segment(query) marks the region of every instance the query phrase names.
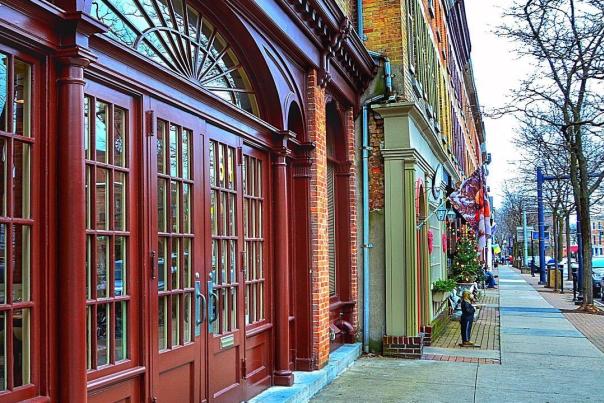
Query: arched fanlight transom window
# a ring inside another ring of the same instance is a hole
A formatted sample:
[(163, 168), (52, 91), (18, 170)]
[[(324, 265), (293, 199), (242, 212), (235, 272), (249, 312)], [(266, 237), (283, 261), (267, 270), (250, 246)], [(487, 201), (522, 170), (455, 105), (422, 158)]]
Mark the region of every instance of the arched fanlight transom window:
[(255, 96), (247, 75), (229, 44), (219, 32), (216, 26), (210, 22), (185, 0), (92, 0), (91, 16), (109, 27), (109, 36), (130, 47), (159, 64), (182, 75), (227, 101), (251, 113), (258, 114)]

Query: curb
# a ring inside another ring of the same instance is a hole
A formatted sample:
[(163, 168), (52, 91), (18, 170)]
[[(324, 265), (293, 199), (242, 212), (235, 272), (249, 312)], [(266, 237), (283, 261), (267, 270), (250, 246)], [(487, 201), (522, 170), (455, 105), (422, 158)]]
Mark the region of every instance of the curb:
[(361, 343), (345, 344), (330, 354), (328, 364), (322, 369), (310, 372), (294, 371), (294, 385), (290, 387), (273, 386), (263, 392), (247, 402), (252, 403), (303, 403), (307, 402), (322, 389), (328, 385), (351, 366), (361, 354)]

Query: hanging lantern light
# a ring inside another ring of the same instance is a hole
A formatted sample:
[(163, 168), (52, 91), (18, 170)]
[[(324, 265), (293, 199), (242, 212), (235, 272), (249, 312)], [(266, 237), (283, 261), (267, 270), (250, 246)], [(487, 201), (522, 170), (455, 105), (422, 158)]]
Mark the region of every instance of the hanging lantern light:
[(445, 220), (447, 216), (447, 210), (444, 206), (440, 206), (436, 211), (436, 214), (438, 221), (445, 221)]
[(453, 222), (457, 216), (456, 212), (452, 209), (449, 209), (446, 213), (446, 218), (447, 218), (449, 222)]

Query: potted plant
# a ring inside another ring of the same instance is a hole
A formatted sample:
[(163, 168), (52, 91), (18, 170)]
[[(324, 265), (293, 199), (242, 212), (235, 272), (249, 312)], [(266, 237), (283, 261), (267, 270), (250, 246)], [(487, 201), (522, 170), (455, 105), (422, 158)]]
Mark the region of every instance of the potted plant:
[(442, 280), (443, 279), (435, 281), (432, 285), (432, 291), (433, 301), (438, 302), (444, 301), (448, 297), (450, 292), (456, 287), (456, 281), (452, 279)]

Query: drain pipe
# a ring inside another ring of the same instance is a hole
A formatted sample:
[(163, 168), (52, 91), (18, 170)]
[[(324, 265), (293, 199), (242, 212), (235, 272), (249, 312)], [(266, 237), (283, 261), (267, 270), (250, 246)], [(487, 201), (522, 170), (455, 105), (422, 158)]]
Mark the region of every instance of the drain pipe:
[[(384, 62), (385, 87), (385, 92), (369, 99), (364, 102), (362, 108), (362, 179), (363, 183), (362, 190), (362, 208), (363, 230), (362, 249), (363, 247), (363, 351), (368, 354), (369, 350), (369, 280), (370, 274), (369, 251), (373, 246), (370, 242), (369, 231), (369, 170), (368, 163), (370, 147), (369, 141), (368, 116), (368, 111), (371, 105), (376, 102), (387, 99), (392, 92), (392, 85), (391, 64), (389, 59), (381, 55), (370, 52), (373, 56), (383, 58)], [(359, 23), (360, 28), (363, 23)]]
[(364, 23), (363, 4), (363, 0), (357, 0), (357, 32), (362, 41), (364, 41)]

